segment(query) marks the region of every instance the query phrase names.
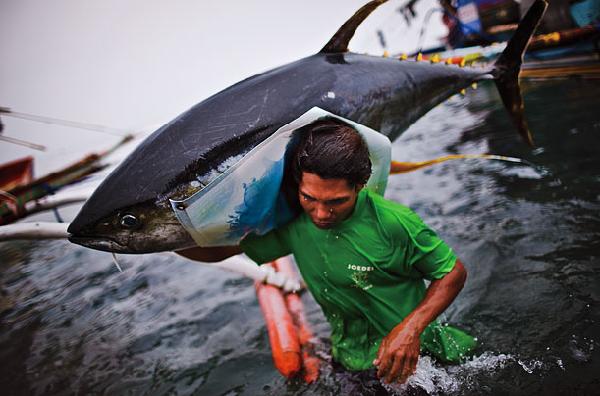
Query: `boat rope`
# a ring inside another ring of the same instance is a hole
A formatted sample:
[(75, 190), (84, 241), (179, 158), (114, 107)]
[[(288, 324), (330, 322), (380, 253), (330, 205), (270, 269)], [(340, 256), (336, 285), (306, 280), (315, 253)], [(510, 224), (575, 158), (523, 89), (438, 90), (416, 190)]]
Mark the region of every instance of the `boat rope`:
[(16, 112), (4, 107), (0, 107), (0, 114), (16, 118), (42, 123), (58, 125), (75, 128), (84, 129), (121, 137), (130, 133), (130, 131), (123, 129), (105, 126), (104, 125), (87, 123), (61, 119), (20, 112)]
[(449, 155), (425, 161), (415, 162), (406, 162), (392, 161), (391, 165), (390, 174), (407, 173), (422, 168), (450, 160), (465, 159), (476, 159), (497, 160), (523, 164), (535, 167), (535, 165), (525, 160), (518, 158), (486, 154), (458, 154), (454, 155)]
[(52, 208), (53, 213), (58, 223), (64, 223), (64, 221), (61, 216), (59, 212), (57, 207), (53, 207), (55, 208)]
[(417, 49), (414, 53), (419, 53), (422, 51), (423, 43), (426, 31), (427, 31), (429, 23), (429, 21), (434, 12), (440, 12), (444, 13), (444, 10), (441, 8), (437, 8), (437, 7), (428, 10), (423, 20), (420, 31), (418, 40)]
[(20, 139), (3, 135), (0, 135), (0, 141), (4, 141), (15, 144), (30, 148), (41, 151), (45, 151), (46, 147), (43, 145), (38, 144), (30, 142)]

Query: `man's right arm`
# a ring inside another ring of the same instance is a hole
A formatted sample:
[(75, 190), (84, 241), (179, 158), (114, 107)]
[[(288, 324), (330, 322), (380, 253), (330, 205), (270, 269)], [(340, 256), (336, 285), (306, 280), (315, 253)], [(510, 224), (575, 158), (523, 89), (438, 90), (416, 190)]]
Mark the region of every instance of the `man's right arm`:
[(201, 247), (197, 247), (189, 248), (176, 251), (174, 252), (177, 254), (192, 260), (204, 262), (219, 262), (235, 255), (243, 253), (242, 249), (238, 246), (228, 246), (206, 247)]

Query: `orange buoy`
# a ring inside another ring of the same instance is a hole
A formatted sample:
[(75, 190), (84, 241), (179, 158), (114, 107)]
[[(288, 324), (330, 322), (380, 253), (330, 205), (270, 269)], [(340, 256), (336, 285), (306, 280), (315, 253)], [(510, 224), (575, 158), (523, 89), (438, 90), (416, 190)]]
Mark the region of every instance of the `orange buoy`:
[[(284, 296), (288, 309), (294, 321), (297, 330), (298, 338), (301, 347), (304, 372), (303, 377), (306, 383), (311, 383), (317, 380), (319, 375), (320, 361), (314, 354), (314, 350), (312, 340), (314, 336), (306, 318), (303, 304), (300, 295), (293, 293), (289, 293)], [(273, 264), (276, 270), (284, 274), (288, 277), (293, 279), (298, 277), (298, 276), (289, 257), (278, 258)]]
[(271, 285), (266, 285), (259, 282), (255, 282), (255, 287), (257, 296), (265, 321), (267, 327), (274, 364), (278, 371), (287, 378), (291, 378), (299, 374), (302, 369), (302, 362), (301, 349), (295, 325), (292, 317), (287, 307), (283, 294), (279, 288)]

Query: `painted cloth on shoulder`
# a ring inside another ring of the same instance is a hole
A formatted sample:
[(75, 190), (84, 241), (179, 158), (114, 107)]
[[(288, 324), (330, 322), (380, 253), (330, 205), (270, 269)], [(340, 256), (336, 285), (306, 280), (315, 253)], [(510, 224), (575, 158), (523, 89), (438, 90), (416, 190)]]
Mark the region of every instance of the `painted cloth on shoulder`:
[[(241, 246), (245, 253), (256, 262), (263, 263), (293, 253), (307, 287), (321, 307), (331, 326), (332, 351), (334, 359), (350, 370), (364, 370), (372, 367), (381, 340), (416, 307), (423, 298), (426, 291), (424, 279), (440, 279), (454, 268), (456, 257), (450, 248), (409, 208), (385, 199), (364, 188), (359, 194), (354, 212), (348, 219), (330, 229), (318, 229), (305, 212), (292, 222), (263, 236), (250, 236), (242, 241)], [(457, 362), (476, 345), (474, 339), (460, 330), (433, 322), (421, 335), (422, 348), (444, 362)]]
[(325, 117), (336, 118), (354, 127), (367, 144), (372, 165), (372, 172), (366, 186), (383, 195), (385, 191), (390, 168), (391, 156), (391, 143), (389, 139), (375, 130), (328, 112), (317, 107), (313, 107), (297, 119), (281, 127), (266, 139), (240, 158), (232, 157), (218, 169), (211, 172), (200, 181), (195, 181), (196, 185), (208, 184), (190, 196), (181, 200), (170, 199), (172, 208), (178, 220), (199, 246), (235, 246), (247, 235), (251, 233), (263, 235), (293, 220), (297, 213), (288, 204), (282, 187), (285, 165), (299, 140), (298, 129)]

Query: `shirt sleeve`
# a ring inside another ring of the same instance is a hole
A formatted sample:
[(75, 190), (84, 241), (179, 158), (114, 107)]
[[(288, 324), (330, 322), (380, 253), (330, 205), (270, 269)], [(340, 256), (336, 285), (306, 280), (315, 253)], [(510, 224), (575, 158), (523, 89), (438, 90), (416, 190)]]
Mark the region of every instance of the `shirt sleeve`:
[(442, 240), (430, 229), (426, 225), (412, 238), (414, 245), (412, 254), (409, 259), (411, 265), (424, 275), (426, 279), (431, 280), (440, 279), (454, 268), (456, 260), (456, 256), (450, 247)]
[(252, 234), (247, 236), (240, 242), (240, 246), (244, 253), (257, 263), (262, 264), (290, 254), (291, 250), (284, 235), (284, 231), (280, 229), (276, 229), (262, 236)]

